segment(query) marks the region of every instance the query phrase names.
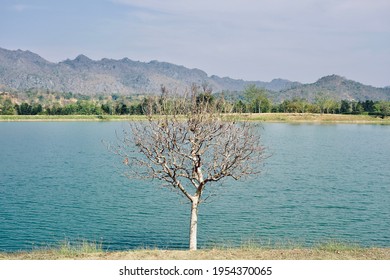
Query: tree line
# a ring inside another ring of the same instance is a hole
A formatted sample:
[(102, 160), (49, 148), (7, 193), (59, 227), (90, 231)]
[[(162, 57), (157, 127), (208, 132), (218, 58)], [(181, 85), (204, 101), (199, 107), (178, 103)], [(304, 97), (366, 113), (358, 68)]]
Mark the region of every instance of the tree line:
[[(106, 96), (87, 96), (68, 93), (56, 93), (39, 94), (29, 92), (22, 101), (4, 93), (0, 94), (0, 114), (5, 115), (145, 115), (145, 108), (150, 108), (152, 104), (162, 98), (163, 94), (155, 95), (140, 95), (127, 97), (114, 94)], [(383, 118), (390, 115), (390, 101), (375, 101), (371, 100), (359, 101), (344, 100), (338, 101), (331, 97), (322, 93), (318, 93), (315, 99), (310, 101), (303, 98), (297, 98), (287, 99), (277, 103), (272, 102), (272, 99), (268, 97), (267, 91), (254, 85), (249, 85), (244, 91), (229, 99), (225, 97), (224, 93), (213, 94), (210, 88), (204, 87), (198, 98), (202, 98), (209, 103), (217, 104), (224, 112), (229, 113), (309, 113), (332, 114), (365, 114), (381, 116)], [(167, 91), (164, 87), (162, 91)]]
[(234, 112), (257, 113), (309, 113), (332, 114), (363, 114), (378, 115), (384, 117), (390, 115), (390, 101), (379, 101), (367, 100), (363, 101), (345, 100), (338, 101), (326, 94), (322, 93), (317, 93), (315, 100), (310, 101), (303, 98), (295, 98), (284, 100), (281, 102), (273, 104), (271, 99), (267, 97), (267, 92), (263, 89), (259, 88), (254, 85), (250, 85), (245, 89), (242, 100), (235, 101), (234, 106)]

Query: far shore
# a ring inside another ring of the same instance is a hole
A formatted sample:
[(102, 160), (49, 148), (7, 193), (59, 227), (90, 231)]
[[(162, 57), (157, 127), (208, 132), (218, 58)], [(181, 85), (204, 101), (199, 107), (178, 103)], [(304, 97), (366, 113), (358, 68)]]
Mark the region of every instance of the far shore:
[[(302, 113), (252, 113), (250, 114), (231, 114), (241, 120), (245, 120), (263, 122), (303, 123), (340, 123), (363, 124), (390, 124), (390, 116), (383, 119), (377, 116), (361, 115), (322, 114)], [(53, 115), (0, 115), (0, 122), (62, 122), (81, 121), (79, 122), (90, 121), (94, 122), (99, 121), (134, 121), (145, 120), (147, 117), (140, 115)]]

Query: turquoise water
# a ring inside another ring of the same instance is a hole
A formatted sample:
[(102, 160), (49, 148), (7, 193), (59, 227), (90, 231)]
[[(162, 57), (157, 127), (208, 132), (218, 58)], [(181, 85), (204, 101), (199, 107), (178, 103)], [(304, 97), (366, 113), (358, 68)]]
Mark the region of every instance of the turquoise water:
[[(124, 177), (119, 158), (107, 151), (101, 140), (111, 141), (115, 139), (115, 131), (119, 131), (127, 124), (114, 122), (4, 123), (0, 124), (0, 251), (28, 250), (55, 245), (65, 240), (87, 240), (101, 243), (106, 250), (117, 250), (144, 247), (177, 248), (187, 248), (190, 204), (177, 194), (161, 187), (159, 181), (134, 181)], [(198, 238), (200, 247), (216, 244), (237, 245), (252, 239), (265, 243), (281, 243), (290, 242), (309, 245), (331, 239), (357, 243), (363, 246), (390, 246), (390, 126), (370, 125), (354, 125), (264, 124), (260, 131), (265, 145), (272, 156), (265, 161), (262, 174), (252, 179), (241, 182), (227, 181), (222, 185), (211, 186), (217, 195), (208, 203), (200, 205)]]

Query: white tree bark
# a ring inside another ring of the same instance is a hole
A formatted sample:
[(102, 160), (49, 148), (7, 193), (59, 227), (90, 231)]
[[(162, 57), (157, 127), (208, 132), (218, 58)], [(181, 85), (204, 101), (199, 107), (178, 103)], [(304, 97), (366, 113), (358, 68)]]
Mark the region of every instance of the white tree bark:
[(192, 201), (191, 210), (190, 229), (190, 240), (189, 249), (192, 250), (197, 250), (197, 232), (198, 216), (198, 212), (199, 198), (198, 197), (194, 197)]

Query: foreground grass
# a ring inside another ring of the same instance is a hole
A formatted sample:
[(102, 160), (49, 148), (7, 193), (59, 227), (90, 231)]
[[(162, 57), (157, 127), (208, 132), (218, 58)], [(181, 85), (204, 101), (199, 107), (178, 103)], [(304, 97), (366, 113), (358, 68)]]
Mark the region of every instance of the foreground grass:
[[(350, 115), (328, 114), (313, 114), (307, 113), (303, 114), (293, 113), (264, 113), (260, 114), (243, 114), (237, 115), (233, 114), (230, 116), (243, 120), (266, 122), (279, 122), (302, 123), (350, 123), (373, 124), (390, 124), (390, 117), (383, 119), (379, 117), (364, 115)], [(21, 115), (0, 115), (0, 121), (123, 121), (146, 120), (146, 116), (134, 115), (60, 115), (56, 116), (40, 115), (27, 116)]]
[(127, 251), (118, 251), (106, 252), (97, 244), (83, 243), (76, 246), (62, 245), (57, 248), (27, 252), (7, 253), (0, 253), (0, 260), (95, 260), (263, 260), (363, 260), (390, 260), (390, 248), (363, 248), (358, 246), (335, 242), (329, 242), (327, 243), (318, 245), (312, 248), (273, 248), (261, 247), (254, 245), (244, 245), (238, 248), (217, 248), (203, 249), (195, 251), (176, 250), (143, 249)]

